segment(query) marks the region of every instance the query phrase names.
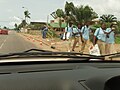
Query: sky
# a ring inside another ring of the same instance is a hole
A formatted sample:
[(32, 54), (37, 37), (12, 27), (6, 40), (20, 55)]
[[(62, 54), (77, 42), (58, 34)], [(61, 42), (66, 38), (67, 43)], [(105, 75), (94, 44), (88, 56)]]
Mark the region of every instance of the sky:
[[(103, 14), (111, 14), (115, 15), (120, 21), (119, 13), (120, 15), (120, 0), (0, 0), (0, 26), (6, 26), (11, 28), (15, 26), (14, 25), (15, 23), (19, 24), (24, 17), (23, 11), (28, 10), (31, 14), (31, 19), (28, 21), (42, 21), (46, 22), (47, 21), (47, 17), (49, 14), (49, 20), (53, 19), (50, 15), (51, 13), (55, 11), (59, 8), (64, 9), (64, 6), (66, 1), (71, 2), (72, 2), (76, 5), (74, 6), (87, 5), (88, 5), (92, 7), (93, 8), (95, 12), (99, 14), (99, 16)], [(21, 8), (24, 7), (26, 8)]]

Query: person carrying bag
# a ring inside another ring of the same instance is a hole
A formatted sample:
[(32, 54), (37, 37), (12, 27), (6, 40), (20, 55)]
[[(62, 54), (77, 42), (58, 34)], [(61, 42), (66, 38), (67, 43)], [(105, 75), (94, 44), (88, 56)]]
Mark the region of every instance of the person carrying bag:
[(114, 47), (115, 39), (115, 28), (114, 24), (111, 24), (109, 29), (108, 27), (106, 30), (107, 37), (106, 35), (106, 54), (111, 54), (116, 53), (116, 51)]
[(78, 24), (78, 27), (73, 27), (73, 33), (74, 41), (72, 49), (73, 52), (75, 48), (77, 43), (80, 43), (80, 34), (82, 25), (80, 24)]
[(105, 55), (106, 50), (105, 52), (106, 39), (106, 34), (105, 33), (106, 29), (106, 25), (107, 24), (103, 23), (100, 28), (97, 28), (94, 34), (93, 42), (93, 46), (95, 46), (97, 43), (100, 51), (101, 56), (102, 55)]
[(67, 41), (67, 46), (68, 44), (67, 49), (68, 47), (68, 52), (70, 52), (71, 48), (72, 36), (73, 32), (73, 28), (72, 25), (73, 25), (70, 21), (69, 26), (66, 27), (65, 30), (63, 37), (64, 38), (62, 39)]

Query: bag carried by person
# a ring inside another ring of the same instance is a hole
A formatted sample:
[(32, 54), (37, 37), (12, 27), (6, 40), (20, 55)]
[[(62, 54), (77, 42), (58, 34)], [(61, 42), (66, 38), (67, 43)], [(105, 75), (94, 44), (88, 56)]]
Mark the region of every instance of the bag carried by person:
[(92, 48), (90, 46), (89, 51), (90, 55), (94, 55), (98, 56), (102, 55), (100, 53), (100, 51), (97, 43), (94, 47), (93, 45)]
[(67, 32), (64, 32), (63, 36), (63, 40), (66, 40), (67, 33), (68, 31), (68, 26), (67, 28)]
[(65, 40), (66, 38), (66, 36), (64, 32), (63, 37), (62, 39)]

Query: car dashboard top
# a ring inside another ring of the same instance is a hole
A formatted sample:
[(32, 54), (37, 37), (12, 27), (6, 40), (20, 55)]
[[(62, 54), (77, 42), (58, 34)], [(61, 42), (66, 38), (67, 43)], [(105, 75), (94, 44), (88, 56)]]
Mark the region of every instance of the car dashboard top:
[[(10, 64), (5, 65), (5, 64), (0, 66), (0, 90), (116, 90), (118, 89), (115, 89), (117, 86), (119, 89), (118, 90), (120, 90), (119, 84), (120, 74), (120, 63), (107, 63), (95, 62), (77, 63), (79, 62), (69, 63), (60, 62), (58, 63), (48, 63), (44, 64), (40, 62), (37, 62), (33, 64), (27, 64), (21, 63), (14, 65), (8, 65)], [(114, 89), (110, 89), (113, 87), (115, 87)], [(113, 82), (118, 84), (116, 84), (114, 85)], [(109, 89), (105, 89), (107, 88), (111, 88)]]

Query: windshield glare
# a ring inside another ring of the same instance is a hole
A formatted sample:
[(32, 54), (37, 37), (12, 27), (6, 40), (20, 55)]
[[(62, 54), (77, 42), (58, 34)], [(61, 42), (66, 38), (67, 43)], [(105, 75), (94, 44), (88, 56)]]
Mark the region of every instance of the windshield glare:
[(0, 17), (1, 15), (0, 22), (0, 55), (2, 55), (12, 53), (21, 53), (28, 50), (32, 49), (49, 51), (56, 52), (68, 52), (84, 54), (95, 55), (97, 56), (114, 54), (120, 52), (120, 25), (119, 10), (120, 6), (119, 5), (120, 1), (119, 0), (115, 0), (113, 1), (109, 0), (106, 2), (103, 0), (92, 1), (90, 0), (58, 0), (60, 1), (55, 0), (49, 1), (51, 0), (35, 0), (37, 1), (32, 0), (30, 1), (26, 0), (20, 1), (22, 0), (0, 0), (0, 10), (1, 12)]

